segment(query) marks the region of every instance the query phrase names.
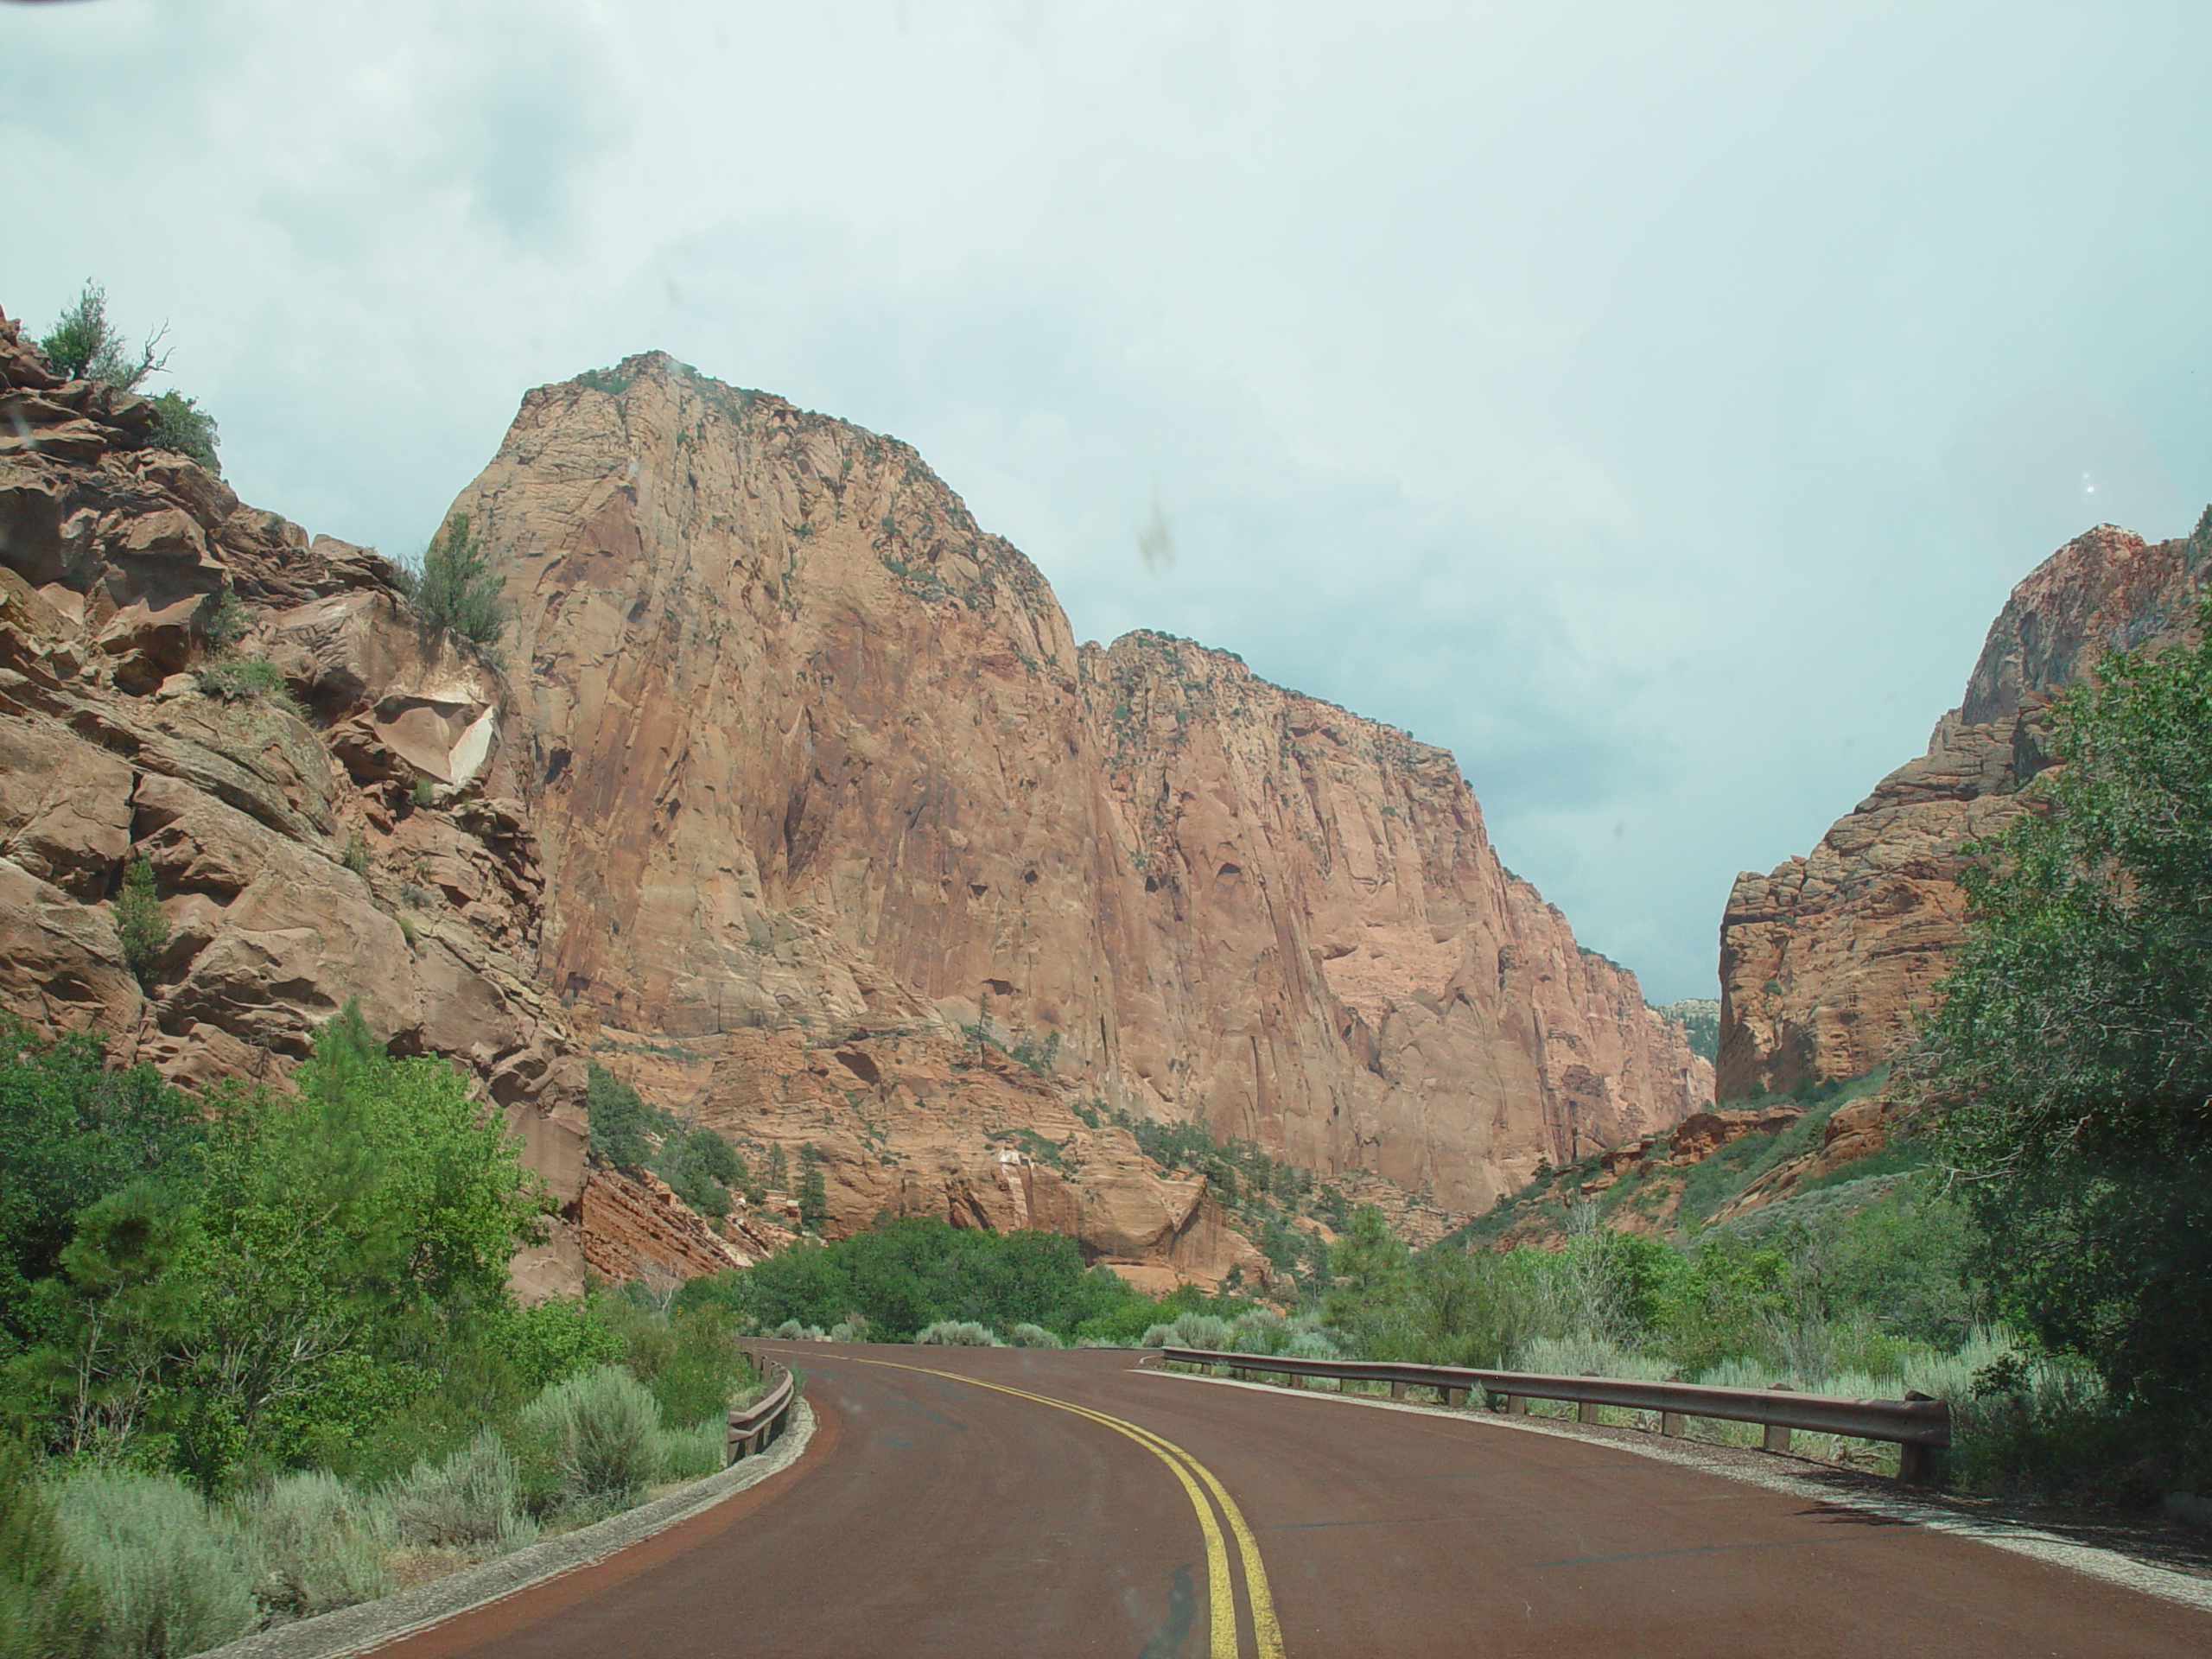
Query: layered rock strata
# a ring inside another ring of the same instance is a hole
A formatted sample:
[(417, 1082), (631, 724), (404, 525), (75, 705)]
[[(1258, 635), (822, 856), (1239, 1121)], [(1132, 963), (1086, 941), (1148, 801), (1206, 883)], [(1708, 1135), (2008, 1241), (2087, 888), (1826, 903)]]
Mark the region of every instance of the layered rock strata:
[[(60, 378), (0, 318), (0, 1007), (46, 1030), (99, 1030), (119, 1062), (147, 1062), (188, 1087), (220, 1077), (276, 1079), (310, 1052), (315, 1029), (353, 998), (397, 1052), (443, 1054), (460, 1061), (524, 1137), (531, 1160), (571, 1211), (584, 1189), (583, 1057), (537, 971), (542, 868), (505, 735), (504, 681), (492, 663), (414, 617), (383, 559), (242, 504), (217, 475), (153, 443), (155, 413), (147, 400)], [(137, 860), (151, 866), (168, 939), (153, 962), (127, 962), (111, 903)]]
[[(1042, 576), (896, 441), (716, 384), (658, 353), (529, 395), (497, 459), (461, 499), (505, 573), (548, 888), (543, 959), (556, 987), (624, 1027), (688, 1037), (752, 1030), (804, 1045), (949, 1040), (977, 1026), (1074, 1089), (1147, 1116), (1195, 1121), (1317, 1171), (1371, 1169), (1455, 1208), (1484, 1206), (1538, 1166), (1668, 1125), (1710, 1099), (1710, 1069), (1643, 1001), (1632, 975), (1579, 948), (1560, 913), (1500, 866), (1452, 757), (1387, 728), (1257, 679), (1231, 656), (1151, 633), (1078, 645)], [(708, 1114), (742, 1115), (760, 1103), (739, 1067), (703, 1103)], [(855, 1185), (888, 1201), (918, 1190), (874, 1175)]]
[(1721, 923), (1719, 1097), (1725, 1102), (1866, 1074), (1897, 1053), (1964, 936), (1965, 897), (1957, 882), (1962, 845), (1999, 832), (2027, 806), (2021, 788), (2050, 764), (2049, 705), (2055, 694), (2091, 671), (2104, 652), (2182, 638), (2192, 626), (2212, 535), (2155, 543), (2103, 524), (2069, 543), (2020, 582), (1990, 630), (1961, 704), (1938, 721), (1926, 753), (1891, 773), (1805, 857), (1794, 857), (1767, 874), (1738, 875)]

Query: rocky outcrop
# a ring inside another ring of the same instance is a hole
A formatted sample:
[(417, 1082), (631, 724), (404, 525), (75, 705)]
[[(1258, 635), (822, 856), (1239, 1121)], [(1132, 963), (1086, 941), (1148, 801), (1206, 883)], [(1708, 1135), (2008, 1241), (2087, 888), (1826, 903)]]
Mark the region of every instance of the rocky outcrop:
[(1806, 857), (1791, 859), (1769, 874), (1739, 874), (1721, 925), (1722, 1003), (1717, 1093), (1723, 1102), (1866, 1074), (1897, 1054), (1963, 937), (1965, 902), (1957, 881), (1962, 845), (1996, 833), (2027, 806), (2021, 788), (2050, 764), (2049, 703), (2056, 692), (2090, 672), (2103, 652), (2182, 637), (2192, 626), (2212, 533), (2157, 543), (2105, 524), (2069, 543), (2017, 586), (1990, 631), (1960, 706), (1938, 722), (1926, 753), (1894, 771)]
[[(583, 1057), (537, 971), (542, 870), (505, 734), (505, 683), (495, 666), (415, 619), (384, 560), (242, 504), (217, 475), (150, 442), (155, 416), (146, 400), (60, 378), (0, 318), (0, 1007), (47, 1029), (99, 1029), (117, 1060), (149, 1062), (189, 1087), (221, 1077), (276, 1079), (310, 1052), (315, 1030), (353, 998), (397, 1052), (445, 1054), (461, 1063), (524, 1138), (530, 1160), (572, 1211), (584, 1189)], [(135, 860), (151, 866), (168, 938), (151, 963), (126, 963), (110, 904)]]
[[(1498, 864), (1473, 798), (1447, 753), (1254, 677), (1232, 656), (1151, 633), (1079, 646), (1042, 576), (1014, 547), (986, 533), (905, 444), (707, 380), (658, 353), (529, 395), (495, 461), (461, 499), (503, 569), (518, 613), (516, 685), (548, 878), (544, 960), (556, 988), (626, 1028), (690, 1037), (747, 1033), (833, 1053), (860, 1041), (941, 1043), (978, 1025), (1072, 1090), (1150, 1116), (1194, 1120), (1315, 1170), (1370, 1169), (1463, 1209), (1517, 1186), (1535, 1166), (1667, 1125), (1710, 1100), (1710, 1070), (1643, 1003), (1632, 975), (1578, 947), (1562, 916)], [(861, 1201), (1052, 1215), (1065, 1182), (1035, 1164), (892, 1173), (861, 1160), (833, 1103), (823, 1155)], [(1099, 1223), (1104, 1255), (1199, 1225), (1166, 1216)], [(741, 1067), (717, 1085), (714, 1113), (765, 1110)]]

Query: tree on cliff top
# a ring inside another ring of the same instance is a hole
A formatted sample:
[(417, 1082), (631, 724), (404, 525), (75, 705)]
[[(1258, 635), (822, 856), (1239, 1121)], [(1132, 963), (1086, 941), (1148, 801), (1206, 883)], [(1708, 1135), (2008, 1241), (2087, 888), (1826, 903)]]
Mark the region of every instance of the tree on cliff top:
[[(153, 331), (135, 352), (107, 315), (105, 289), (88, 280), (78, 300), (64, 311), (38, 345), (52, 367), (69, 378), (91, 380), (127, 392), (137, 391), (146, 380), (164, 370), (170, 353), (160, 349), (168, 325)], [(219, 442), (217, 423), (193, 397), (172, 389), (150, 397), (157, 417), (151, 438), (153, 445), (183, 454), (219, 476), (221, 469), (216, 453)]]
[[(1963, 874), (1974, 918), (1916, 1063), (1930, 1103), (1947, 1109), (1942, 1140), (1988, 1241), (1984, 1262), (2007, 1313), (2052, 1347), (2088, 1357), (2118, 1395), (2145, 1408), (2201, 1412), (2212, 1402), (2212, 640), (2158, 654), (2113, 655), (2056, 705), (2057, 753), (2065, 765), (2044, 791), (2048, 810), (2023, 816), (2000, 838), (1969, 849), (1982, 861)], [(2212, 626), (2212, 598), (2199, 620)]]
[(417, 610), (429, 620), (484, 647), (496, 646), (510, 618), (499, 578), (486, 570), (484, 550), (472, 532), (468, 514), (454, 513), (423, 553), (419, 570), (407, 573), (406, 588)]
[(105, 288), (88, 280), (78, 300), (62, 313), (51, 330), (40, 340), (40, 348), (55, 371), (69, 378), (95, 381), (124, 391), (135, 391), (146, 380), (165, 366), (169, 353), (158, 349), (167, 332), (166, 325), (152, 332), (135, 354), (107, 314)]

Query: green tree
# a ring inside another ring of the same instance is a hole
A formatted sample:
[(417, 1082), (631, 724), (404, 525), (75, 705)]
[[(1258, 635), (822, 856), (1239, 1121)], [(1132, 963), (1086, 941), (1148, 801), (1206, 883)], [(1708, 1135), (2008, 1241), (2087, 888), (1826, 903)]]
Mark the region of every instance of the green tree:
[(410, 595), (419, 612), (435, 623), (482, 646), (495, 646), (502, 636), (509, 617), (499, 579), (487, 570), (485, 551), (472, 531), (468, 514), (454, 513), (429, 543), (410, 584)]
[(651, 1167), (655, 1137), (667, 1135), (675, 1127), (669, 1113), (647, 1103), (633, 1087), (594, 1061), (588, 1068), (587, 1112), (591, 1147), (616, 1167), (634, 1174)]
[(111, 1071), (104, 1067), (104, 1040), (92, 1033), (42, 1038), (18, 1020), (0, 1017), (0, 1348), (35, 1337), (46, 1325), (32, 1298), (31, 1286), (55, 1273), (80, 1212), (110, 1192), (143, 1178), (179, 1173), (199, 1128), (188, 1103), (147, 1066)]
[(709, 1128), (696, 1128), (669, 1138), (653, 1167), (687, 1205), (702, 1215), (719, 1221), (730, 1213), (730, 1188), (744, 1185), (747, 1171), (728, 1142)]
[(101, 382), (124, 391), (133, 391), (165, 365), (168, 353), (158, 350), (167, 327), (154, 331), (135, 353), (107, 315), (105, 288), (88, 280), (79, 298), (63, 313), (39, 346), (54, 370), (69, 378)]
[(800, 1160), (801, 1170), (797, 1198), (801, 1224), (806, 1230), (817, 1231), (828, 1220), (829, 1210), (825, 1182), (821, 1171), (819, 1155), (812, 1142), (802, 1146)]
[[(1981, 1258), (2004, 1311), (2054, 1347), (2091, 1359), (2119, 1395), (2145, 1408), (2205, 1408), (2212, 1400), (2212, 641), (2157, 653), (2106, 657), (2094, 681), (2069, 690), (2056, 705), (2056, 753), (2063, 764), (2037, 804), (1994, 842), (1971, 849), (1980, 861), (1964, 874), (1974, 918), (1916, 1064), (1929, 1102), (1945, 1111), (1942, 1140), (1988, 1244)], [(2212, 509), (2197, 536), (2212, 542)]]
[(1363, 1203), (1352, 1211), (1343, 1233), (1329, 1251), (1328, 1271), (1331, 1282), (1321, 1300), (1329, 1324), (1350, 1330), (1390, 1306), (1404, 1294), (1410, 1274), (1410, 1254), (1406, 1245), (1391, 1232), (1379, 1207)]
[(126, 966), (143, 985), (147, 982), (168, 939), (168, 925), (158, 900), (154, 871), (149, 861), (140, 857), (128, 864), (124, 885), (113, 903), (114, 925)]

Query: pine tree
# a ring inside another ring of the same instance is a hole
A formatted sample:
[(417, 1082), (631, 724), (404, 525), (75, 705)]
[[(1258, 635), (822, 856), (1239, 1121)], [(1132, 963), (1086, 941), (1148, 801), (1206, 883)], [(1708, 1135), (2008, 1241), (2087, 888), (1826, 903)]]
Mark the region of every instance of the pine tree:
[(807, 1143), (801, 1149), (801, 1174), (797, 1195), (802, 1227), (810, 1230), (818, 1230), (828, 1219), (828, 1206), (825, 1183), (820, 1169), (818, 1154), (813, 1143)]

